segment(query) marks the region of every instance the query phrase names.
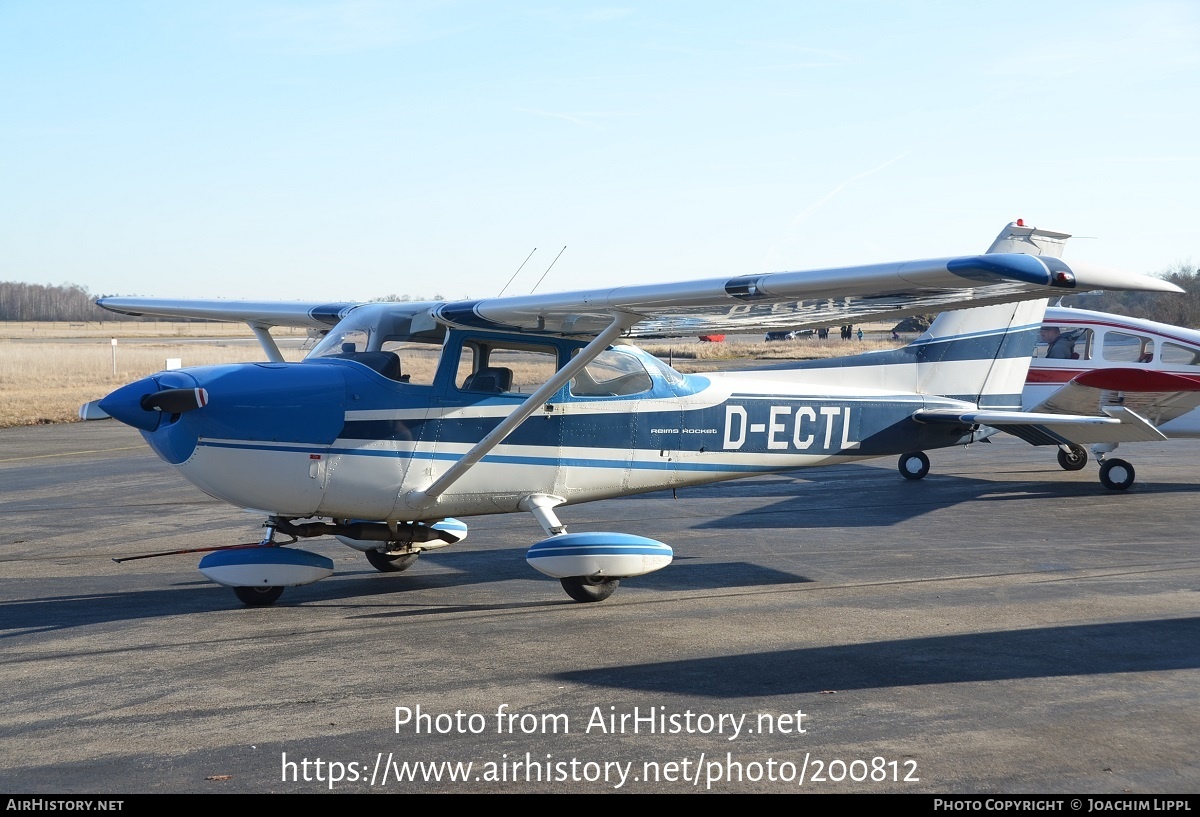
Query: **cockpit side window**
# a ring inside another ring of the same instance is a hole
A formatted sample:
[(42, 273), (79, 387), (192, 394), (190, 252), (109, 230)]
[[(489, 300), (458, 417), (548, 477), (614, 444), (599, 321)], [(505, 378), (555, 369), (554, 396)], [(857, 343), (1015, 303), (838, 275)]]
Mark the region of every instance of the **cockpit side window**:
[(1044, 324), (1033, 353), (1033, 358), (1088, 360), (1092, 358), (1094, 333), (1090, 328), (1074, 328), (1067, 326), (1055, 326), (1051, 324)]
[(1105, 360), (1113, 362), (1136, 363), (1148, 363), (1154, 360), (1154, 346), (1153, 341), (1150, 337), (1119, 332), (1110, 331), (1105, 333), (1103, 344), (1103, 353)]
[(416, 385), (432, 385), (442, 350), (441, 346), (434, 344), (395, 340), (388, 340), (383, 343), (380, 354), (394, 354), (402, 361), (403, 373), (400, 379), (404, 382)]
[(530, 394), (552, 377), (558, 368), (558, 355), (556, 347), (514, 342), (490, 338), (473, 338), (462, 342), (455, 384), (460, 391), (497, 394)]

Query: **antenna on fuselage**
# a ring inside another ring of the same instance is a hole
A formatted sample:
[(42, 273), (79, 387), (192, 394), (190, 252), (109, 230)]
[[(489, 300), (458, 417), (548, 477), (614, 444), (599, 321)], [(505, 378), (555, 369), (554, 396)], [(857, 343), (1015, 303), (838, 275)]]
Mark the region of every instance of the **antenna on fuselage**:
[(546, 276), (566, 249), (566, 245), (563, 247), (544, 273), (539, 280), (531, 290), (530, 294), (532, 294), (542, 282)]
[(538, 248), (534, 247), (526, 258), (510, 278), (509, 280), (501, 290), (497, 297), (501, 297), (507, 289)]

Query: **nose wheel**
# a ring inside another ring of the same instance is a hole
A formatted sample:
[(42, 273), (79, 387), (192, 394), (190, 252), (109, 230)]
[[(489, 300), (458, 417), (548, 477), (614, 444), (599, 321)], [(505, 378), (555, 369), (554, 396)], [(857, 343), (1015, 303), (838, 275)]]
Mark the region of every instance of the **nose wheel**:
[(1063, 470), (1070, 471), (1075, 471), (1083, 469), (1088, 461), (1088, 454), (1086, 449), (1079, 445), (1073, 444), (1066, 448), (1059, 448), (1057, 455), (1058, 463)]

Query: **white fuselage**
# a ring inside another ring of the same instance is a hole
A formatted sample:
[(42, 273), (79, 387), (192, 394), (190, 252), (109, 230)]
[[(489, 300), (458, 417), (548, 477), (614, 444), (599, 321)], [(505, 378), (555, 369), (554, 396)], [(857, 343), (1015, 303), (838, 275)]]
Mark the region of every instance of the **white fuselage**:
[[(1053, 345), (1045, 341), (1036, 348), (1023, 393), (1023, 404), (1027, 407), (1036, 406), (1073, 379), (1087, 372), (1111, 368), (1136, 369), (1174, 374), (1200, 381), (1200, 331), (1144, 320), (1086, 310), (1052, 307), (1047, 309), (1043, 326), (1052, 327), (1073, 340), (1068, 344), (1072, 357), (1051, 358), (1044, 356)], [(1200, 437), (1200, 410), (1194, 410), (1160, 426), (1166, 436), (1178, 438)]]

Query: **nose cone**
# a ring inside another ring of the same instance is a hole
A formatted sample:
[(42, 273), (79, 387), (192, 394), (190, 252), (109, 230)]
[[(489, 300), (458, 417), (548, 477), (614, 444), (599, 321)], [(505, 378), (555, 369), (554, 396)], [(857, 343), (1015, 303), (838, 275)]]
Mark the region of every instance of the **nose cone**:
[(195, 379), (180, 372), (170, 372), (143, 379), (117, 389), (99, 402), (99, 407), (108, 414), (121, 422), (144, 431), (153, 432), (158, 428), (164, 414), (170, 415), (189, 408), (178, 405), (180, 392), (198, 392)]

